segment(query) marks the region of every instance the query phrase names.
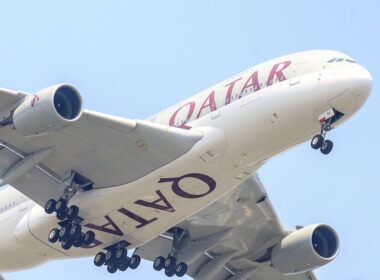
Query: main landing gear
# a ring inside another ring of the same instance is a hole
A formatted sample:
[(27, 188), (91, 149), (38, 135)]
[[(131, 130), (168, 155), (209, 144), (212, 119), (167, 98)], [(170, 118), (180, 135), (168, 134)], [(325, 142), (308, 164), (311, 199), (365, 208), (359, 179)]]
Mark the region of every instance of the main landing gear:
[(51, 199), (46, 202), (44, 209), (47, 214), (56, 213), (56, 216), (59, 221), (58, 224), (62, 228), (53, 228), (48, 235), (48, 240), (53, 243), (58, 241), (61, 242), (61, 247), (66, 250), (70, 249), (72, 246), (77, 247), (81, 247), (83, 244), (89, 246), (95, 240), (95, 233), (91, 231), (83, 232), (80, 224), (83, 219), (78, 216), (79, 212), (79, 208), (75, 205), (68, 206), (69, 200), (75, 195), (77, 191), (85, 191), (91, 189), (93, 183), (83, 176), (74, 171), (70, 171), (66, 179), (61, 182), (67, 187), (65, 187), (63, 196), (58, 200)]
[(121, 241), (109, 247), (105, 248), (107, 251), (106, 253), (102, 252), (97, 253), (94, 259), (94, 264), (99, 267), (105, 265), (107, 266), (107, 271), (113, 274), (118, 270), (122, 271), (126, 271), (128, 268), (135, 269), (138, 267), (141, 261), (141, 257), (135, 254), (128, 258), (126, 246), (129, 246), (129, 243), (125, 241)]
[(181, 277), (185, 275), (187, 271), (188, 267), (186, 263), (177, 261), (177, 251), (180, 243), (186, 235), (188, 233), (182, 229), (178, 228), (174, 228), (169, 231), (173, 234), (173, 243), (171, 251), (167, 257), (160, 256), (155, 259), (153, 264), (153, 268), (157, 271), (165, 270), (165, 275), (169, 277), (175, 276)]
[(55, 212), (58, 220), (62, 221), (58, 223), (61, 227), (60, 229), (54, 228), (49, 232), (48, 239), (52, 244), (58, 241), (61, 242), (61, 247), (66, 250), (69, 250), (72, 246), (77, 247), (81, 247), (83, 244), (88, 246), (95, 240), (95, 235), (93, 231), (82, 232), (82, 229), (80, 223), (82, 219), (78, 217), (79, 209), (77, 206), (73, 205), (68, 208), (66, 199), (62, 198), (57, 201), (50, 199), (45, 205), (45, 213), (51, 214)]

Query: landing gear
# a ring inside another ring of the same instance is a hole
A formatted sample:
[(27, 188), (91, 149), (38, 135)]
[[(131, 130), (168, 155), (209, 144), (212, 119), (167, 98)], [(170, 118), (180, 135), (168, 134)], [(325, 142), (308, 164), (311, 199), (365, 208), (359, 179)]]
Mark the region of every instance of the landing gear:
[(78, 218), (79, 208), (74, 205), (67, 207), (67, 201), (62, 198), (57, 201), (50, 199), (45, 205), (45, 212), (49, 214), (56, 212), (58, 220), (62, 221), (58, 224), (62, 226), (61, 229), (55, 228), (51, 230), (48, 236), (48, 240), (52, 243), (59, 241), (61, 242), (61, 247), (65, 250), (69, 250), (72, 246), (76, 247), (80, 247), (83, 245), (89, 245), (94, 241), (95, 237), (94, 232), (90, 231), (83, 233), (81, 225), (80, 226), (81, 219)]
[(107, 266), (107, 271), (110, 273), (114, 273), (118, 270), (123, 271), (127, 270), (128, 268), (132, 269), (136, 269), (139, 265), (141, 261), (141, 256), (134, 254), (130, 257), (128, 257), (126, 246), (127, 247), (131, 244), (125, 241), (121, 241), (109, 247), (105, 248), (107, 251), (106, 253), (102, 252), (97, 253), (94, 259), (94, 264), (99, 267), (105, 265)]
[(185, 275), (187, 271), (188, 267), (186, 263), (182, 262), (178, 263), (177, 260), (177, 251), (181, 241), (185, 238), (188, 233), (184, 230), (179, 228), (172, 228), (169, 232), (173, 234), (173, 243), (171, 251), (168, 257), (166, 258), (162, 256), (157, 257), (154, 261), (153, 266), (154, 270), (158, 271), (165, 270), (165, 275), (169, 277), (175, 276), (181, 277)]
[(81, 247), (83, 244), (89, 246), (95, 239), (95, 235), (93, 231), (82, 232), (82, 228), (80, 224), (83, 219), (78, 216), (79, 212), (78, 206), (74, 205), (68, 206), (69, 200), (79, 191), (83, 192), (92, 188), (92, 182), (83, 176), (73, 171), (71, 171), (67, 174), (66, 179), (62, 180), (62, 185), (65, 186), (63, 196), (57, 200), (51, 199), (47, 201), (44, 207), (46, 213), (49, 214), (56, 213), (56, 217), (61, 222), (57, 223), (61, 226), (61, 229), (54, 228), (50, 232), (48, 238), (50, 242), (54, 243), (58, 241), (61, 242), (61, 247), (66, 250), (70, 249), (72, 246), (77, 247)]
[[(330, 126), (335, 115), (335, 111), (334, 109), (330, 109), (330, 110), (320, 116), (321, 129), (321, 133), (317, 135), (314, 136), (311, 141), (311, 147), (314, 149), (320, 149), (321, 153), (325, 154), (326, 155), (330, 153), (333, 147), (333, 142), (329, 140), (325, 140), (327, 132), (331, 130), (331, 126)], [(330, 116), (326, 119), (326, 115)]]

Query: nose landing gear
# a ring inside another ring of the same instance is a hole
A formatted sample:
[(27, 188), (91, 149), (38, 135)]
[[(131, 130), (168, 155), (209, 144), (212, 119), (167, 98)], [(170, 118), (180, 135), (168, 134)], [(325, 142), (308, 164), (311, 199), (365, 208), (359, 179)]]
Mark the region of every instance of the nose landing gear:
[(326, 135), (329, 130), (331, 129), (330, 125), (330, 121), (326, 121), (322, 123), (321, 124), (321, 134), (316, 135), (312, 138), (311, 143), (311, 147), (315, 149), (320, 149), (321, 153), (325, 154), (326, 155), (330, 153), (333, 147), (333, 142), (329, 140), (325, 140)]
[(338, 112), (332, 108), (331, 109), (322, 114), (319, 118), (319, 119), (321, 126), (321, 133), (314, 136), (311, 141), (311, 147), (314, 149), (320, 149), (321, 153), (325, 154), (326, 155), (330, 153), (333, 148), (333, 142), (325, 139), (326, 137), (327, 132), (331, 130), (331, 124), (337, 120), (342, 116), (342, 113)]

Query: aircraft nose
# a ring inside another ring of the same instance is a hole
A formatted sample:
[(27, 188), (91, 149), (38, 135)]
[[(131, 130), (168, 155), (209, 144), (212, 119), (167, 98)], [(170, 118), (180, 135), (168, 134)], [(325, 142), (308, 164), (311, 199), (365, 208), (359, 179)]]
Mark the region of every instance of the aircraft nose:
[(372, 77), (368, 70), (363, 67), (361, 65), (356, 74), (355, 88), (354, 90), (358, 96), (362, 101), (364, 103), (369, 96), (370, 93), (372, 88)]
[(368, 98), (372, 88), (372, 79), (371, 75), (368, 70), (363, 67), (359, 65), (357, 67), (348, 69), (344, 69), (340, 74), (342, 83), (344, 86), (340, 88), (344, 91), (339, 94), (330, 100), (327, 102), (334, 108), (348, 115), (354, 114), (365, 102)]

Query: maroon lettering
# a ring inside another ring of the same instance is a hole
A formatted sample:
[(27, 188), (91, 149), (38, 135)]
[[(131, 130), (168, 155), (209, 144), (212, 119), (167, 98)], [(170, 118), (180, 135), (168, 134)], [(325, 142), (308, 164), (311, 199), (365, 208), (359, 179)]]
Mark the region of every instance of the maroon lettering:
[[(190, 102), (183, 105), (175, 111), (175, 112), (171, 117), (169, 121), (169, 126), (171, 126), (186, 129), (191, 129), (191, 127), (190, 126), (186, 126), (186, 124), (190, 119), (194, 111), (195, 107), (195, 102)], [(186, 119), (178, 126), (175, 123), (175, 119), (180, 110), (188, 106), (189, 106), (189, 108)]]
[(103, 244), (102, 242), (96, 239), (94, 239), (93, 243), (89, 245), (84, 245), (84, 244), (80, 247), (86, 249), (91, 249)]
[[(283, 70), (287, 68), (291, 63), (291, 61), (286, 61), (274, 65), (268, 77), (267, 85), (269, 86), (273, 84), (275, 75), (279, 81), (283, 81), (287, 79), (283, 73)], [(281, 65), (281, 69), (278, 69), (280, 65)]]
[[(84, 226), (92, 229), (105, 232), (111, 234), (119, 236), (123, 236), (123, 233), (117, 225), (113, 221), (107, 214), (104, 218), (109, 222), (101, 226), (89, 223), (85, 225)], [(109, 226), (112, 226), (112, 228), (109, 228)]]
[[(210, 112), (214, 111), (218, 108), (216, 108), (215, 99), (215, 91), (212, 91), (209, 95), (205, 100), (200, 109), (197, 116), (197, 120), (199, 118), (204, 108), (210, 107)], [(206, 104), (207, 100), (209, 102)]]
[(145, 226), (159, 219), (155, 218), (154, 218), (150, 220), (147, 220), (136, 214), (124, 208), (120, 208), (122, 209), (117, 210), (124, 215), (138, 222), (140, 224), (136, 226), (136, 228), (140, 228)]
[(239, 95), (239, 100), (243, 95), (245, 90), (251, 87), (253, 87), (254, 92), (255, 91), (260, 90), (260, 87), (258, 77), (258, 71), (255, 71), (249, 78), (246, 82), (241, 91)]
[[(152, 202), (145, 201), (143, 200), (139, 200), (135, 201), (135, 205), (136, 204), (152, 208), (164, 211), (171, 212), (175, 212), (175, 210), (173, 207), (160, 190), (156, 190), (156, 192), (159, 197), (160, 198)], [(162, 202), (164, 205), (158, 203)]]
[(229, 86), (228, 87), (228, 89), (225, 101), (225, 105), (229, 104), (231, 101), (231, 97), (235, 83), (243, 78), (241, 77), (227, 84), (226, 85), (225, 87)]
[[(203, 174), (197, 173), (189, 173), (191, 174), (187, 174), (180, 177), (172, 178), (160, 178), (159, 183), (169, 182), (173, 182), (172, 184), (172, 188), (173, 192), (179, 196), (186, 198), (192, 199), (195, 198), (199, 198), (207, 195), (212, 192), (216, 188), (216, 184), (215, 180), (208, 176)], [(209, 189), (207, 192), (200, 194), (195, 194), (189, 193), (185, 191), (180, 187), (179, 182), (185, 178), (194, 178), (199, 180), (202, 181), (208, 185)]]

